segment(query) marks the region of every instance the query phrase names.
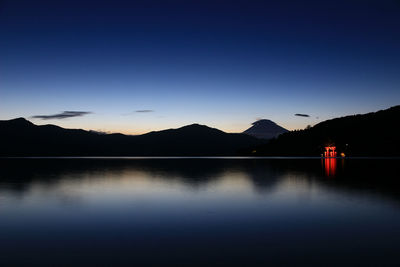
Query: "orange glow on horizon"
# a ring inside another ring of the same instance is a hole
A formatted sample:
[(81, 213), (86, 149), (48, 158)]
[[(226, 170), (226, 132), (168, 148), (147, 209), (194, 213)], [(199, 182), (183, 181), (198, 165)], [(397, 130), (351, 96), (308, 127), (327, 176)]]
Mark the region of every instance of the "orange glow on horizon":
[[(221, 130), (227, 133), (241, 133), (251, 127), (251, 124), (246, 122), (235, 123), (200, 121), (199, 120), (175, 122), (141, 122), (143, 121), (134, 122), (124, 119), (108, 120), (108, 118), (104, 120), (84, 118), (79, 118), (75, 120), (64, 120), (50, 121), (32, 120), (33, 124), (40, 125), (52, 124), (67, 129), (81, 129), (89, 131), (95, 131), (110, 134), (115, 133), (119, 133), (127, 135), (140, 135), (155, 131), (160, 131), (170, 129), (176, 129), (196, 123)], [(286, 123), (276, 122), (281, 126), (289, 130), (299, 129), (297, 127), (288, 127)]]

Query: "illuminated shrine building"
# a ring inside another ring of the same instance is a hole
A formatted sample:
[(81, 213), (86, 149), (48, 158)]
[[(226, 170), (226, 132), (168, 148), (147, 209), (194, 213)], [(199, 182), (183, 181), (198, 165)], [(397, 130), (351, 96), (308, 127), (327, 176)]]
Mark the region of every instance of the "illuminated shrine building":
[(327, 146), (326, 148), (325, 146), (324, 157), (335, 157), (337, 156), (336, 147), (334, 146)]

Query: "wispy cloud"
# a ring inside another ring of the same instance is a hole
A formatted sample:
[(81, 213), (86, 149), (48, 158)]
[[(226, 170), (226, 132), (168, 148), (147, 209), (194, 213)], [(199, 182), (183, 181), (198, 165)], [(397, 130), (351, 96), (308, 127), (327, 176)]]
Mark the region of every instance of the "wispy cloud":
[(144, 109), (146, 110), (137, 110), (134, 112), (139, 113), (147, 113), (154, 112), (154, 110)]
[(304, 117), (310, 117), (310, 115), (306, 114), (301, 114), (297, 113), (296, 115), (295, 113), (295, 116)]
[(80, 117), (89, 114), (93, 113), (92, 112), (84, 111), (64, 111), (64, 112), (56, 114), (46, 115), (35, 115), (31, 117), (33, 118), (46, 120), (53, 119), (62, 119), (74, 117)]

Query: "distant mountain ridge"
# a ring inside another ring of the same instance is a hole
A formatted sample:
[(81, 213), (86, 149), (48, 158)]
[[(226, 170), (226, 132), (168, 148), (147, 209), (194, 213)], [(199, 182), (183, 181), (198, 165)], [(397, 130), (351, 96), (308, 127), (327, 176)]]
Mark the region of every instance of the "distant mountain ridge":
[(66, 129), (53, 125), (36, 125), (22, 118), (4, 121), (0, 121), (0, 156), (233, 156), (237, 155), (260, 156), (319, 156), (326, 145), (335, 145), (339, 153), (343, 152), (348, 156), (400, 156), (400, 133), (398, 125), (400, 116), (400, 105), (385, 110), (359, 115), (353, 115), (322, 122), (308, 129), (287, 132), (283, 133), (267, 142), (247, 134), (226, 133), (217, 129), (208, 127), (204, 125), (194, 124), (175, 129), (171, 129), (134, 136), (119, 134), (100, 134), (96, 132), (77, 129)]
[(264, 119), (262, 119), (252, 123), (253, 126), (243, 132), (245, 134), (256, 137), (256, 138), (265, 139), (271, 139), (276, 137), (283, 133), (288, 132), (288, 130), (278, 125), (274, 122), (270, 120)]
[(319, 156), (322, 152), (325, 145), (332, 145), (336, 146), (339, 153), (344, 153), (348, 156), (400, 156), (400, 133), (399, 129), (400, 115), (400, 105), (384, 110), (365, 114), (353, 115), (333, 119), (322, 122), (308, 129), (287, 132), (272, 140), (267, 144), (256, 147), (249, 151), (249, 154), (257, 156)]
[(44, 125), (38, 126), (23, 118), (0, 121), (0, 156), (214, 156), (237, 155), (242, 150), (261, 143), (258, 139), (242, 134), (226, 133), (217, 129), (202, 125), (194, 124), (175, 129), (171, 129), (134, 136), (119, 134), (99, 134), (95, 132), (78, 129), (66, 129), (53, 125)]

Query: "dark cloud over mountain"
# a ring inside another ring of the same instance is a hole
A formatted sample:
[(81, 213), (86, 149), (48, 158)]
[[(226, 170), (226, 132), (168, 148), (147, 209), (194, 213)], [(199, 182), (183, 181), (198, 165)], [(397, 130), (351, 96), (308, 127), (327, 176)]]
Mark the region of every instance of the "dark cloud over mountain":
[(48, 115), (36, 115), (31, 117), (33, 118), (46, 120), (51, 119), (62, 119), (74, 117), (80, 117), (89, 114), (93, 113), (92, 112), (84, 111), (64, 111), (64, 112), (56, 114)]
[(297, 113), (296, 115), (295, 113), (295, 116), (304, 117), (310, 117), (310, 115), (306, 114), (301, 114)]
[(141, 113), (147, 113), (154, 112), (154, 110), (137, 110), (134, 112)]

